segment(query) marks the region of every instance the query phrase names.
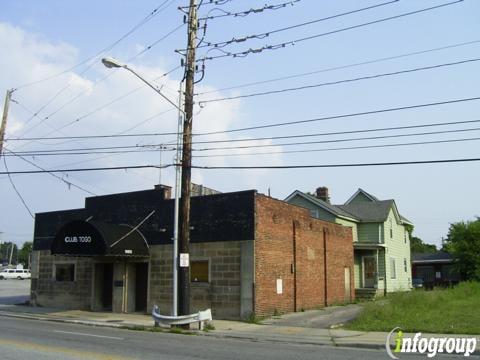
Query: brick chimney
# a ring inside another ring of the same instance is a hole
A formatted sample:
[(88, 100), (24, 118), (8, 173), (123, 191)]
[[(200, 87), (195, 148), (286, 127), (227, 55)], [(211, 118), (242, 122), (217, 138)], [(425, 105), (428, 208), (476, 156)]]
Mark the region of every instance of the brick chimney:
[(154, 185), (154, 189), (163, 191), (163, 196), (165, 200), (171, 199), (172, 187), (166, 185), (158, 184), (156, 185)]
[(329, 191), (327, 187), (318, 187), (316, 190), (316, 197), (330, 204), (330, 202)]

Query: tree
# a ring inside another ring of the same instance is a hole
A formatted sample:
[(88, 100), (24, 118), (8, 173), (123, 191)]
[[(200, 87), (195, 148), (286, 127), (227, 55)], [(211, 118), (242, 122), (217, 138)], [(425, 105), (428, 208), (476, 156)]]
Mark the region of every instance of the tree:
[(433, 253), (437, 251), (436, 245), (424, 243), (420, 238), (413, 236), (410, 239), (410, 243), (411, 253), (415, 254), (418, 253)]
[(414, 226), (414, 225), (409, 224), (405, 224), (405, 228), (409, 235), (410, 241), (410, 249), (412, 254), (423, 253), (433, 253), (437, 251), (436, 245), (424, 243), (421, 239), (415, 236), (413, 236)]
[(449, 230), (443, 249), (451, 253), (457, 260), (456, 265), (457, 269), (464, 278), (468, 280), (475, 280), (480, 281), (480, 219), (478, 216), (475, 221), (460, 222), (451, 224)]
[(29, 258), (30, 260), (30, 255), (32, 251), (33, 247), (33, 243), (31, 242), (25, 242), (22, 246), (22, 247), (18, 252), (18, 263), (22, 263), (23, 264), (27, 267), (29, 267), (30, 263)]
[[(12, 255), (12, 264), (16, 264), (17, 258), (17, 253), (18, 249), (17, 245), (16, 245), (11, 242), (5, 242), (2, 244), (0, 244), (0, 265), (4, 264), (8, 264), (10, 260), (10, 256)], [(12, 246), (13, 248), (13, 255), (12, 252)]]

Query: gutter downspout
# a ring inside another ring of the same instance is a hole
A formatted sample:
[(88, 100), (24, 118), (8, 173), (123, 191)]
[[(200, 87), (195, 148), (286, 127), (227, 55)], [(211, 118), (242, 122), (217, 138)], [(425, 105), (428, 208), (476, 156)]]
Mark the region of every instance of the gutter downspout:
[(327, 275), (327, 230), (324, 226), (323, 231), (323, 237), (324, 257), (324, 304), (326, 308), (328, 305), (328, 289), (327, 282), (328, 284)]
[(293, 276), (294, 289), (293, 293), (294, 297), (293, 299), (294, 305), (294, 312), (297, 312), (297, 275), (296, 270), (297, 264), (296, 243), (297, 228), (295, 220), (292, 222), (293, 238), (293, 262), (291, 272), (292, 270)]

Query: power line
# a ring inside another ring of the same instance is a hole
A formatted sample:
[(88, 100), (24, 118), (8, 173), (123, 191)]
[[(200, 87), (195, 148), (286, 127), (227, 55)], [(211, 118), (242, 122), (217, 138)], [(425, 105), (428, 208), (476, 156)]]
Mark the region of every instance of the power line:
[[(209, 20), (226, 17), (245, 17), (251, 14), (256, 14), (261, 13), (267, 10), (277, 10), (285, 7), (289, 5), (293, 6), (296, 3), (302, 0), (293, 0), (286, 2), (282, 3), (273, 5), (267, 5), (267, 4), (260, 8), (255, 8), (257, 9), (252, 8), (248, 10), (236, 12), (229, 12), (224, 10), (220, 8), (215, 8), (209, 11), (208, 15), (204, 17), (197, 19), (200, 21), (204, 21)], [(223, 12), (223, 14), (217, 15), (209, 15), (214, 11), (218, 11)]]
[[(144, 86), (141, 86), (132, 91), (117, 98), (95, 109), (95, 110), (83, 115), (76, 119), (58, 128), (53, 128), (53, 131), (48, 132), (48, 133), (40, 138), (42, 140), (54, 133), (58, 132), (62, 134), (61, 130), (74, 124), (75, 124), (112, 104), (117, 101), (127, 96), (136, 91), (140, 90)], [(161, 115), (166, 112), (162, 112), (146, 119), (141, 122), (141, 123), (134, 126), (127, 130), (128, 131), (137, 127), (155, 117)], [(159, 79), (166, 76), (182, 66), (178, 66), (156, 78), (155, 80)], [(69, 104), (85, 94), (82, 93), (70, 100)], [(34, 126), (36, 127), (49, 118), (49, 116), (47, 116), (39, 123)], [(20, 148), (27, 145), (32, 142), (30, 141), (20, 146)], [(24, 135), (34, 128), (31, 128), (22, 134)], [(61, 110), (62, 107), (55, 112), (57, 112)], [(103, 77), (100, 81), (105, 78), (107, 77)], [(67, 105), (67, 103), (63, 105)]]
[[(167, 38), (174, 33), (186, 25), (183, 23), (178, 26), (151, 44), (145, 47), (143, 50), (136, 54), (134, 58), (135, 58), (141, 55), (150, 50), (159, 43)], [(130, 62), (133, 59), (129, 59)]]
[(352, 14), (357, 13), (392, 4), (397, 2), (400, 0), (394, 0), (386, 2), (346, 12), (301, 23), (285, 27), (262, 33), (247, 36), (239, 38), (233, 38), (232, 40), (214, 43), (207, 42), (206, 44), (198, 47), (199, 48), (211, 47), (216, 48), (221, 48), (233, 43), (237, 43), (244, 42), (251, 39), (263, 39), (273, 34), (297, 28), (341, 17)]
[(18, 157), (24, 161), (37, 168), (48, 173), (52, 176), (66, 184), (69, 188), (72, 186), (87, 193), (91, 195), (96, 196), (96, 194), (80, 186), (73, 183), (62, 178), (34, 163), (20, 155), (10, 150), (7, 149), (5, 150), (14, 156)]
[(197, 158), (227, 157), (255, 156), (264, 155), (286, 154), (303, 153), (326, 152), (333, 151), (354, 150), (365, 149), (386, 148), (395, 147), (412, 146), (425, 145), (435, 144), (452, 143), (461, 142), (476, 141), (480, 140), (480, 136), (475, 138), (466, 138), (446, 140), (429, 141), (421, 142), (400, 143), (394, 144), (370, 145), (363, 146), (341, 147), (332, 148), (312, 149), (295, 150), (287, 151), (256, 152), (250, 153), (242, 153), (236, 154), (232, 153), (222, 154), (197, 155), (192, 157)]
[(465, 0), (457, 0), (452, 2), (446, 3), (431, 7), (426, 8), (389, 17), (380, 19), (343, 28), (319, 34), (314, 35), (272, 45), (268, 45), (254, 49), (251, 48), (247, 50), (239, 52), (226, 52), (217, 47), (214, 47), (209, 51), (214, 50), (220, 51), (224, 54), (215, 56), (206, 56), (196, 61), (203, 62), (207, 60), (211, 60), (228, 57), (247, 57), (249, 54), (260, 53), (266, 50), (275, 50), (283, 48), (287, 46), (292, 46), (298, 43), (314, 39), (321, 37), (359, 28), (375, 24), (400, 18), (437, 9), (463, 2)]
[[(232, 1), (234, 0), (209, 0), (208, 4), (213, 5), (223, 5)], [(184, 6), (179, 6), (178, 9), (185, 12), (186, 13), (188, 13), (188, 11), (191, 7), (190, 5), (186, 5)], [(202, 0), (201, 0), (200, 4), (197, 6), (197, 10), (202, 6), (204, 1)]]
[(303, 145), (307, 145), (325, 143), (330, 143), (347, 142), (354, 141), (373, 140), (404, 137), (434, 135), (452, 133), (456, 133), (472, 131), (476, 131), (480, 130), (480, 126), (475, 128), (451, 130), (437, 131), (418, 133), (387, 135), (367, 137), (341, 139), (325, 140), (317, 141), (295, 142), (291, 143), (269, 144), (252, 145), (238, 146), (233, 146), (210, 148), (205, 148), (193, 149), (193, 151), (201, 151), (224, 150), (241, 149), (260, 148), (273, 147), (284, 146)]
[[(130, 31), (108, 47), (102, 50), (92, 57), (85, 60), (74, 66), (55, 75), (20, 87), (21, 88), (58, 77), (59, 76), (67, 73), (89, 61), (95, 59), (103, 53), (111, 49), (128, 36), (146, 23), (159, 13), (158, 10), (170, 0), (165, 0), (162, 4), (152, 11), (146, 18)], [(58, 92), (36, 111), (26, 122), (27, 123), (35, 117), (50, 104), (72, 85), (70, 81), (64, 86)], [(79, 97), (77, 96), (72, 99), (73, 101), (68, 102), (52, 113), (43, 118), (40, 122), (30, 129), (26, 130), (26, 132), (30, 131), (35, 128), (49, 118)], [(82, 75), (91, 69), (95, 64), (94, 60), (78, 74)], [(108, 75), (95, 82), (94, 84), (98, 84), (108, 78), (111, 74)], [(132, 59), (138, 56), (142, 53), (151, 48), (151, 45), (149, 48), (134, 56)], [(167, 34), (164, 38), (168, 37), (172, 33), (177, 29)], [(170, 5), (174, 1), (171, 1), (163, 10)], [(163, 38), (157, 42), (157, 43), (164, 39)]]
[[(112, 150), (133, 149), (137, 149), (149, 147), (156, 147), (163, 146), (163, 144), (153, 144), (141, 145), (138, 144), (134, 145), (115, 146), (105, 147), (100, 147), (80, 148), (60, 149), (38, 150), (34, 150), (36, 154), (47, 153), (65, 152), (66, 153), (70, 152), (83, 151), (107, 150)], [(26, 154), (30, 154), (34, 151), (26, 151), (24, 152), (17, 152), (15, 153), (23, 155)], [(166, 146), (164, 150), (175, 150), (175, 148), (166, 148)]]
[(125, 166), (107, 167), (85, 168), (61, 169), (39, 170), (34, 170), (12, 171), (0, 172), (0, 175), (27, 174), (32, 174), (55, 173), (82, 172), (101, 171), (121, 170), (138, 169), (152, 168), (156, 169), (165, 168), (176, 166), (175, 164), (170, 164), (161, 166), (155, 165), (137, 165)]
[(451, 66), (466, 64), (480, 61), (480, 58), (474, 58), (455, 62), (445, 63), (422, 67), (420, 67), (392, 72), (378, 74), (334, 81), (316, 84), (290, 88), (253, 93), (242, 95), (219, 98), (208, 100), (200, 101), (199, 106), (209, 103), (222, 101), (262, 96), (309, 89), (354, 82), (358, 81), (375, 79), (379, 78), (399, 75), (421, 71), (431, 70)]
[[(480, 161), (480, 158), (462, 158), (458, 159), (448, 159), (434, 160), (412, 161), (377, 163), (360, 163), (338, 164), (325, 164), (303, 165), (270, 166), (201, 166), (193, 165), (189, 168), (196, 169), (214, 170), (217, 169), (278, 169), (311, 168), (327, 168), (350, 167), (364, 167), (400, 165), (431, 164), (448, 163)], [(136, 169), (153, 168), (157, 169), (175, 166), (175, 164), (162, 165), (164, 166), (152, 165), (122, 166), (114, 167), (85, 168), (65, 169), (59, 169), (44, 171), (12, 171), (0, 172), (0, 175), (27, 174), (36, 174), (48, 172), (83, 172), (98, 171), (121, 170)]]
[(317, 137), (322, 136), (341, 135), (374, 132), (411, 129), (419, 128), (443, 126), (476, 123), (480, 122), (480, 118), (475, 120), (471, 120), (451, 122), (436, 123), (432, 123), (416, 125), (411, 125), (391, 127), (376, 128), (342, 131), (303, 134), (289, 135), (265, 137), (233, 139), (223, 140), (201, 141), (194, 141), (195, 144), (229, 143), (236, 142), (245, 142), (269, 140), (288, 139), (296, 138)]
[(371, 167), (384, 166), (407, 165), (435, 164), (448, 163), (473, 162), (480, 161), (480, 158), (462, 158), (458, 159), (447, 159), (435, 160), (413, 161), (394, 162), (372, 163), (357, 163), (335, 164), (324, 164), (302, 165), (269, 166), (192, 166), (192, 168), (197, 169), (211, 170), (226, 169), (236, 170), (261, 169), (289, 169), (312, 168), (331, 168), (354, 167)]
[(98, 57), (105, 52), (111, 50), (115, 46), (148, 22), (167, 8), (175, 1), (173, 0), (165, 0), (154, 9), (143, 19), (118, 39), (111, 44), (96, 53), (96, 54), (85, 59), (73, 66), (60, 72), (39, 80), (38, 80), (18, 86), (17, 89), (21, 89), (27, 87), (43, 82), (47, 81), (67, 73), (92, 60)]
[[(77, 100), (90, 92), (90, 89), (82, 92), (78, 94), (63, 104), (58, 108), (54, 111), (42, 118), (38, 116), (41, 111), (47, 106), (51, 103), (64, 91), (70, 87), (71, 83), (69, 83), (64, 87), (52, 98), (38, 110), (35, 112), (31, 112), (32, 116), (25, 122), (28, 123), (32, 118), (36, 117), (40, 119), (40, 122), (25, 131), (23, 134), (24, 135), (34, 129), (60, 111)], [(150, 45), (146, 47), (141, 51), (126, 61), (130, 62), (146, 52), (150, 50), (159, 43), (184, 26), (183, 23), (178, 26), (156, 41)], [(108, 78), (114, 74), (114, 72), (111, 72), (106, 75), (93, 83), (93, 87), (104, 81)], [(80, 74), (81, 75), (88, 71), (95, 63), (92, 62), (87, 68), (83, 70)], [(163, 77), (167, 75), (181, 67), (180, 65), (176, 67), (160, 77), (159, 78)], [(132, 91), (133, 94), (136, 91)], [(113, 104), (116, 101), (112, 101)], [(171, 3), (167, 5), (168, 7)]]
[(8, 176), (9, 181), (20, 200), (25, 208), (33, 219), (35, 218), (32, 212), (29, 208), (25, 200), (20, 193), (17, 188), (11, 176), (11, 172), (9, 172), (5, 156), (4, 158), (3, 156), (4, 167), (5, 165), (6, 172)]
[[(342, 147), (333, 148), (311, 149), (284, 151), (258, 152), (248, 153), (232, 153), (220, 154), (198, 155), (192, 156), (195, 158), (230, 157), (252, 156), (263, 155), (288, 154), (301, 153), (326, 152), (331, 151), (352, 150), (365, 149), (384, 148), (436, 144), (451, 143), (475, 141), (480, 140), (477, 136), (476, 138), (467, 138), (443, 140), (416, 142), (389, 144), (360, 146)], [(60, 156), (83, 155), (110, 154), (117, 154), (146, 153), (159, 152), (155, 149), (148, 149), (143, 150), (128, 150), (106, 151), (62, 153), (24, 153), (23, 156), (30, 156), (34, 157), (45, 156)], [(91, 161), (96, 159), (91, 159), (73, 163), (74, 164)], [(15, 156), (13, 155), (5, 154), (2, 156)]]
[[(139, 153), (154, 152), (158, 152), (157, 148), (148, 150), (144, 149), (142, 150), (128, 150), (96, 151), (74, 152), (62, 152), (46, 153), (26, 152), (22, 153), (22, 156), (34, 157), (47, 156), (63, 156), (86, 155), (109, 154), (124, 154)], [(5, 154), (4, 156), (14, 156), (16, 155), (11, 155)]]
[[(290, 143), (250, 145), (226, 147), (206, 148), (194, 149), (194, 151), (205, 151), (229, 149), (243, 149), (252, 148), (316, 144), (321, 143), (327, 143), (346, 142), (364, 140), (372, 140), (402, 137), (433, 135), (473, 131), (480, 130), (480, 126), (475, 128), (447, 130), (413, 133), (389, 135), (385, 135), (370, 137), (351, 138), (316, 141), (306, 141)], [(271, 140), (312, 137), (339, 135), (396, 130), (401, 130), (427, 127), (453, 125), (480, 122), (480, 120), (472, 120), (467, 121), (404, 126), (385, 128), (362, 129), (358, 130), (311, 134), (292, 135), (247, 139), (240, 139), (218, 140), (199, 142), (194, 142), (195, 145), (202, 144), (229, 143), (250, 141)], [(32, 156), (48, 154), (69, 155), (78, 155), (104, 153), (106, 152), (92, 152), (98, 150), (116, 150), (108, 153), (115, 153), (116, 151), (129, 152), (139, 152), (137, 151), (129, 151), (125, 149), (136, 149), (155, 148), (157, 151), (160, 146), (162, 150), (173, 151), (177, 149), (162, 144), (136, 145), (131, 146), (94, 147), (90, 148), (58, 149), (40, 150), (35, 150), (16, 153), (26, 156)]]
[(302, 120), (285, 122), (254, 126), (230, 129), (228, 130), (207, 132), (194, 134), (194, 135), (199, 136), (222, 134), (236, 132), (256, 130), (268, 128), (279, 127), (302, 124), (346, 118), (379, 114), (407, 110), (454, 104), (480, 100), (480, 97), (473, 97), (469, 98), (463, 98), (436, 102), (402, 106), (361, 112), (351, 113), (321, 117)]
[(206, 91), (195, 94), (197, 96), (218, 92), (248, 87), (258, 85), (301, 77), (322, 73), (356, 67), (363, 65), (367, 65), (381, 62), (391, 60), (438, 51), (474, 44), (480, 43), (480, 40), (473, 40), (475, 41), (464, 42), (450, 45), (413, 52), (392, 56), (379, 58), (345, 65), (321, 69), (302, 73), (289, 75), (285, 76), (242, 84)]
[[(85, 114), (80, 116), (71, 122), (64, 125), (59, 128), (53, 128), (55, 129), (44, 136), (48, 136), (51, 134), (61, 130), (78, 122), (104, 109), (118, 101), (123, 99), (144, 88), (144, 84), (108, 102)], [(53, 112), (42, 118), (40, 118), (40, 122), (36, 124), (32, 127), (26, 130), (23, 134), (23, 136), (51, 118), (54, 115), (89, 92), (91, 90), (87, 90), (80, 93), (62, 105)], [(156, 81), (162, 78), (167, 76), (181, 67), (180, 65), (179, 65), (154, 79)], [(114, 73), (110, 73), (103, 77), (99, 80), (94, 83), (97, 84), (112, 75)], [(38, 113), (36, 113), (32, 116), (38, 117)]]
[[(455, 99), (450, 100), (419, 104), (388, 108), (359, 112), (336, 115), (314, 118), (302, 120), (277, 123), (248, 127), (230, 129), (226, 130), (198, 133), (193, 134), (193, 136), (204, 136), (246, 131), (263, 129), (267, 128), (278, 127), (308, 123), (332, 120), (385, 113), (423, 108), (447, 105), (480, 100), (480, 95), (479, 97), (475, 97)], [(178, 135), (178, 132), (165, 132), (161, 133), (148, 133), (126, 134), (85, 135), (81, 136), (38, 137), (22, 138), (9, 138), (8, 141), (18, 141), (57, 140), (80, 139), (112, 138), (131, 137), (165, 136), (172, 135)]]

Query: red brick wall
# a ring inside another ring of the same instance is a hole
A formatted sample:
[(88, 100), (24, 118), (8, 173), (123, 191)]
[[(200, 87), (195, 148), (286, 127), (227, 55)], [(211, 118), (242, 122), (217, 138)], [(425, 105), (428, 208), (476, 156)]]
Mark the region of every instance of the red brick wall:
[[(258, 194), (255, 201), (255, 295), (254, 304), (255, 314), (259, 316), (271, 315), (276, 311), (282, 313), (316, 308), (325, 306), (325, 272), (324, 231), (326, 231), (327, 279), (327, 292), (328, 304), (344, 302), (344, 267), (350, 267), (352, 299), (354, 292), (353, 265), (353, 246), (351, 229), (335, 224), (311, 218), (308, 210)], [(276, 280), (282, 278), (283, 288), (283, 294), (277, 294)]]

